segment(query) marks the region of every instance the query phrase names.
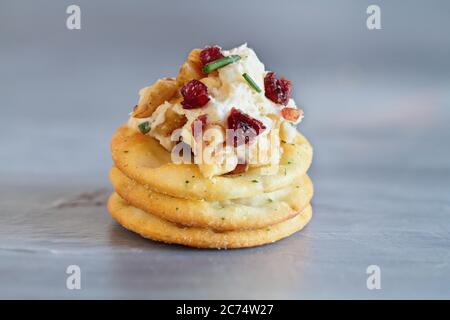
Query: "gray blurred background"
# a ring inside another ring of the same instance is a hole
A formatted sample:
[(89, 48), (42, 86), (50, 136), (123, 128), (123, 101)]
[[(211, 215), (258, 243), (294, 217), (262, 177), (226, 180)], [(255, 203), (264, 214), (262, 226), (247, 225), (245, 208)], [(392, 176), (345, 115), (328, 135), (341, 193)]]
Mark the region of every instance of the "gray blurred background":
[[(94, 250), (96, 259), (84, 258), (85, 267), (99, 277), (80, 297), (187, 297), (308, 298), (449, 297), (450, 131), (448, 127), (450, 119), (450, 1), (265, 1), (248, 0), (242, 1), (23, 1), (1, 0), (0, 8), (0, 191), (2, 246), (0, 297), (74, 297), (72, 293), (58, 287), (64, 276), (61, 267), (77, 253), (88, 256)], [(311, 141), (316, 151), (311, 175), (316, 187), (313, 222), (304, 232), (273, 246), (224, 254), (185, 250), (142, 241), (113, 224), (102, 205), (83, 207), (61, 212), (52, 207), (53, 202), (73, 198), (81, 191), (109, 188), (107, 173), (110, 166), (109, 140), (116, 127), (123, 123), (137, 100), (137, 90), (164, 76), (174, 76), (190, 49), (211, 43), (230, 49), (245, 42), (254, 49), (268, 68), (294, 81), (294, 98), (305, 111), (305, 117), (299, 128)], [(372, 263), (384, 265), (388, 280), (380, 294), (365, 288), (365, 267)], [(33, 270), (29, 256), (19, 250), (30, 250), (41, 269), (51, 270), (51, 261), (58, 261), (61, 279), (46, 275), (39, 279), (19, 277), (15, 270)], [(67, 30), (65, 9), (72, 3), (81, 6), (81, 30)], [(380, 5), (382, 30), (368, 30), (366, 9), (371, 4)], [(176, 280), (162, 271), (175, 261), (187, 277)], [(126, 261), (141, 259), (154, 269), (128, 270)], [(123, 269), (111, 271), (109, 260), (111, 252)], [(280, 268), (290, 279), (272, 278), (273, 271)], [(220, 272), (229, 274), (229, 282), (213, 282)], [(126, 282), (131, 273), (146, 281)], [(129, 256), (130, 249), (143, 250), (139, 256)], [(157, 281), (142, 276), (156, 274), (161, 278)], [(299, 281), (297, 271), (305, 276), (306, 282)], [(101, 278), (111, 272), (118, 278)], [(261, 264), (272, 266), (255, 272)], [(203, 264), (214, 267), (206, 270), (199, 267)], [(55, 258), (53, 250), (64, 253)]]

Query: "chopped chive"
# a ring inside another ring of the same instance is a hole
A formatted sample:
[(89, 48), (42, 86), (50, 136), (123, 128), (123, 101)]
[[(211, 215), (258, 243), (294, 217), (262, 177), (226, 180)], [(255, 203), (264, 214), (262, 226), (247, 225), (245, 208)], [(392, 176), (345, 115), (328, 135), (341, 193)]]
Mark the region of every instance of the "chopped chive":
[(238, 55), (231, 55), (211, 62), (207, 64), (203, 67), (203, 72), (205, 73), (209, 73), (215, 70), (223, 67), (227, 65), (235, 62), (241, 59), (242, 58)]
[(253, 183), (258, 183), (258, 180), (252, 180)]
[(261, 90), (260, 88), (252, 78), (246, 73), (245, 73), (243, 74), (242, 75), (245, 80), (246, 80), (250, 87), (251, 87), (260, 94)]
[(148, 133), (151, 129), (151, 127), (149, 121), (145, 121), (145, 122), (140, 123), (138, 126), (139, 129), (142, 134), (144, 134)]
[(269, 203), (272, 203), (273, 201), (270, 197), (268, 200)]
[(189, 180), (186, 180), (185, 183), (188, 184), (189, 182)]
[(225, 220), (225, 217), (221, 217), (221, 220)]

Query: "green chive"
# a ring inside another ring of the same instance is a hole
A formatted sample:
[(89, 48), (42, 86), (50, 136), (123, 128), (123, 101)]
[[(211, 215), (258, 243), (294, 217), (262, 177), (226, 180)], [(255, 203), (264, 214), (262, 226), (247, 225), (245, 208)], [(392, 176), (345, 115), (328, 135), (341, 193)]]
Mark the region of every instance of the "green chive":
[(207, 64), (203, 67), (203, 72), (205, 73), (209, 73), (215, 70), (223, 67), (227, 65), (235, 62), (241, 59), (242, 58), (238, 55), (231, 55), (211, 62)]
[(246, 80), (250, 87), (251, 87), (260, 94), (261, 90), (254, 80), (246, 73), (242, 74), (242, 75), (245, 80)]
[(151, 127), (149, 121), (145, 121), (145, 122), (140, 123), (138, 126), (139, 129), (142, 134), (144, 134), (148, 133), (151, 129)]
[(268, 200), (269, 203), (272, 203), (273, 201), (270, 197)]
[(258, 180), (252, 180), (253, 183), (258, 183)]

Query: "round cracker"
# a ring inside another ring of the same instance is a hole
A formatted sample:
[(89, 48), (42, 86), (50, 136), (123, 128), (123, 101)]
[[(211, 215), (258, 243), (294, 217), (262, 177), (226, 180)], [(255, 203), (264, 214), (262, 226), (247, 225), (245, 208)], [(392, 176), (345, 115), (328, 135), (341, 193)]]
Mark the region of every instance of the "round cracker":
[(278, 173), (273, 175), (263, 175), (260, 168), (252, 168), (244, 174), (216, 176), (210, 179), (203, 177), (196, 164), (178, 164), (172, 163), (170, 153), (161, 146), (158, 141), (151, 137), (140, 133), (127, 127), (123, 126), (116, 131), (111, 142), (111, 151), (115, 165), (125, 174), (132, 179), (158, 192), (168, 194), (176, 197), (189, 199), (222, 200), (250, 197), (261, 193), (273, 191), (292, 184), (300, 176), (306, 173), (312, 161), (312, 148), (306, 138), (299, 133), (292, 144), (282, 142), (283, 153), (281, 157)]
[(312, 215), (312, 210), (310, 205), (299, 214), (288, 220), (265, 228), (253, 230), (236, 231), (216, 232), (210, 229), (191, 227), (183, 227), (160, 218), (156, 216), (143, 211), (130, 205), (117, 194), (113, 193), (109, 199), (108, 204), (108, 208), (113, 218), (125, 228), (137, 233), (146, 238), (167, 243), (171, 243), (200, 248), (235, 248), (252, 247), (274, 242), (291, 235), (297, 231), (301, 230), (309, 221)]
[(194, 200), (178, 198), (156, 192), (149, 189), (124, 175), (118, 168), (113, 167), (110, 172), (110, 178), (115, 190), (122, 198), (135, 207), (155, 215), (163, 219), (179, 224), (204, 228), (209, 228), (219, 231), (254, 229), (261, 228), (281, 222), (294, 216), (308, 206), (313, 194), (312, 182), (306, 174), (296, 179), (295, 184), (269, 193), (265, 193), (249, 198), (220, 201), (214, 201)]

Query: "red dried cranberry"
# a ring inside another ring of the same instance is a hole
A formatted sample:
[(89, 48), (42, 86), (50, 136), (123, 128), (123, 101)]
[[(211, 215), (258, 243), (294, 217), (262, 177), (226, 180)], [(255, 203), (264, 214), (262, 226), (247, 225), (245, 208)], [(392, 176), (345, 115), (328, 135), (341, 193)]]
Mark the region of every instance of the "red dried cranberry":
[(211, 62), (219, 59), (224, 57), (219, 46), (208, 46), (203, 49), (200, 53), (200, 59), (203, 65), (203, 66)]
[(180, 91), (184, 99), (181, 103), (184, 109), (193, 109), (203, 107), (209, 100), (208, 93), (208, 89), (206, 85), (199, 81), (194, 79), (190, 81), (180, 89)]
[[(232, 108), (227, 120), (228, 128), (234, 130), (233, 143), (235, 147), (244, 143), (245, 142), (246, 144), (250, 142), (266, 128), (262, 122), (242, 112), (235, 108)], [(241, 129), (241, 133), (246, 134), (244, 139), (238, 137), (239, 132), (236, 131)]]
[(288, 104), (291, 94), (291, 81), (283, 78), (279, 79), (276, 78), (276, 74), (274, 72), (270, 72), (266, 74), (264, 79), (265, 95), (266, 97), (275, 103), (284, 105)]
[(191, 127), (192, 132), (195, 139), (197, 139), (205, 129), (207, 121), (207, 115), (205, 114), (199, 116), (192, 122)]

